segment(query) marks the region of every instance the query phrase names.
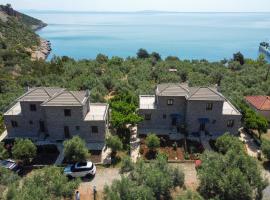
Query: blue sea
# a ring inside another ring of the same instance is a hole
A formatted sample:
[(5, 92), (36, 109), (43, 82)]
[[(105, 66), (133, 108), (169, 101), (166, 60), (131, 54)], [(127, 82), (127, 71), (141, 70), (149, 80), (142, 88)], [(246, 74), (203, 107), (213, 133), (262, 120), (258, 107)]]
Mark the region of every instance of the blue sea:
[(249, 58), (258, 58), (258, 46), (261, 41), (268, 41), (270, 38), (270, 13), (179, 13), (157, 12), (114, 13), (110, 12), (78, 12), (26, 11), (25, 13), (42, 20), (49, 25), (37, 33), (42, 37), (51, 41), (53, 49), (50, 58), (54, 55), (61, 56), (69, 56), (76, 59), (91, 58), (95, 58), (98, 53), (106, 54), (110, 57), (115, 56), (125, 57), (134, 56), (139, 48), (145, 48), (150, 52), (155, 51), (160, 53), (163, 57), (170, 56), (177, 56), (182, 59), (207, 59), (211, 61), (216, 61), (225, 58), (231, 58), (234, 53), (239, 51)]

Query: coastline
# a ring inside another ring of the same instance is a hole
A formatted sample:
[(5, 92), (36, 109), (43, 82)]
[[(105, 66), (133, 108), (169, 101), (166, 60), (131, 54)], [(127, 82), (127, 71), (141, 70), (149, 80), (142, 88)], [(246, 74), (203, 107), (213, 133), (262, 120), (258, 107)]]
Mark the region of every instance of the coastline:
[(51, 50), (51, 45), (50, 41), (47, 40), (40, 37), (39, 36), (40, 41), (40, 45), (35, 47), (34, 48), (31, 52), (31, 60), (46, 60), (50, 53), (52, 49)]

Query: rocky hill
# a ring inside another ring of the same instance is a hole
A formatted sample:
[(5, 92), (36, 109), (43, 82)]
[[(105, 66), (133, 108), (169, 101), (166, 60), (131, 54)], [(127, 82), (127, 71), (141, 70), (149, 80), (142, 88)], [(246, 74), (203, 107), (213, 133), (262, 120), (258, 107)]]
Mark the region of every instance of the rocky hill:
[(46, 58), (50, 51), (50, 43), (47, 41), (39, 37), (35, 32), (38, 29), (42, 28), (46, 26), (46, 24), (40, 20), (34, 18), (27, 15), (21, 13), (15, 10), (9, 5), (0, 5), (0, 66), (3, 62), (4, 67), (7, 61), (9, 63), (14, 59), (11, 59), (15, 56), (21, 55), (24, 57), (29, 57), (33, 60), (44, 59)]
[(28, 26), (33, 30), (37, 30), (46, 26), (48, 25), (40, 20), (36, 19), (32, 17), (19, 12), (13, 9), (10, 4), (6, 4), (8, 5), (0, 5), (0, 14), (1, 12), (3, 16), (6, 15), (14, 17), (20, 22)]

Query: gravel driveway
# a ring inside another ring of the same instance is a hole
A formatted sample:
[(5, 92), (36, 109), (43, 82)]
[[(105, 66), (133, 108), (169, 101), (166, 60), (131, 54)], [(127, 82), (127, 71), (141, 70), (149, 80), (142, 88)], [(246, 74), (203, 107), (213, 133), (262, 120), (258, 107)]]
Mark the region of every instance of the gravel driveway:
[[(81, 183), (79, 188), (81, 200), (92, 200), (93, 198), (93, 186), (96, 186), (97, 192), (97, 196), (96, 200), (101, 200), (102, 198), (102, 191), (105, 185), (111, 185), (114, 179), (121, 179), (118, 168), (108, 168), (98, 167), (97, 169), (96, 176), (91, 180), (85, 180), (85, 181)], [(170, 163), (169, 165), (173, 167), (178, 167), (184, 171), (185, 175), (185, 184), (188, 188), (192, 189), (196, 189), (198, 185), (197, 174), (195, 168), (195, 164), (193, 163)]]
[(96, 186), (97, 194), (97, 200), (102, 199), (101, 194), (105, 185), (111, 185), (114, 179), (121, 179), (121, 177), (119, 173), (119, 169), (117, 168), (109, 168), (97, 167), (97, 169), (95, 177), (91, 180), (85, 180), (85, 181), (81, 183), (79, 188), (81, 200), (92, 200), (93, 198), (93, 186)]

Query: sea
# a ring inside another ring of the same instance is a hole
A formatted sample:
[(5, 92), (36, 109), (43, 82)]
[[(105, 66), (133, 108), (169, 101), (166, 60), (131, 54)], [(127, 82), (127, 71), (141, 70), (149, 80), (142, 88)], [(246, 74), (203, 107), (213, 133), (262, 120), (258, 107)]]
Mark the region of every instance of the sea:
[(150, 52), (157, 52), (164, 58), (168, 56), (177, 56), (181, 59), (206, 59), (210, 61), (217, 61), (232, 58), (233, 54), (240, 51), (247, 58), (257, 59), (259, 52), (259, 42), (270, 40), (270, 13), (188, 13), (166, 12), (78, 12), (37, 11), (24, 11), (24, 13), (44, 21), (48, 26), (36, 32), (41, 36), (50, 41), (52, 45), (52, 51), (48, 59), (51, 59), (53, 55), (60, 56), (67, 56), (77, 59), (93, 59), (100, 53), (104, 54), (110, 57), (115, 56), (124, 57), (135, 56), (138, 49), (143, 48)]

